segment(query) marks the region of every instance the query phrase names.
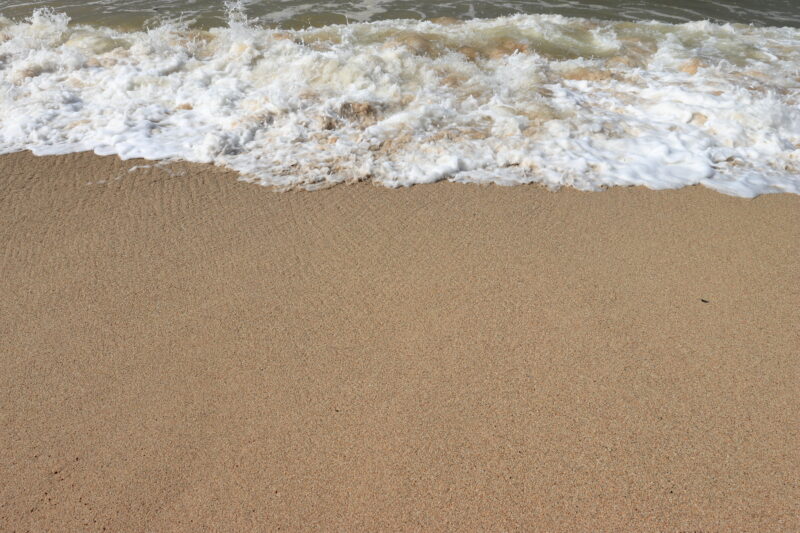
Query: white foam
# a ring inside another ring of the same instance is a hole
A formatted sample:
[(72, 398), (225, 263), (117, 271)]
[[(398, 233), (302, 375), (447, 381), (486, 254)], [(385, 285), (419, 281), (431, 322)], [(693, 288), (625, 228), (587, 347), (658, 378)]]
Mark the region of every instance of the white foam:
[(41, 11), (25, 22), (0, 21), (0, 154), (27, 149), (42, 155), (87, 150), (129, 158), (207, 162), (238, 170), (244, 179), (265, 185), (316, 187), (345, 181), (372, 180), (393, 187), (446, 179), (459, 182), (532, 183), (596, 190), (611, 186), (638, 185), (659, 189), (701, 184), (728, 194), (750, 197), (769, 192), (800, 193), (800, 30), (710, 24), (617, 23), (534, 15), (443, 25), (428, 22), (390, 21), (281, 32), (234, 20), (228, 27), (202, 32), (170, 25), (135, 33), (70, 25), (66, 16)]

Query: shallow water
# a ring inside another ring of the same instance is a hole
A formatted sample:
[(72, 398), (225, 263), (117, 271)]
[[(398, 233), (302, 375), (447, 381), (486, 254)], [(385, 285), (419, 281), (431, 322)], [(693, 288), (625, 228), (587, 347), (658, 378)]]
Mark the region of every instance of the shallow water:
[[(438, 17), (453, 17), (462, 19), (493, 18), (518, 14), (557, 14), (571, 17), (596, 18), (608, 20), (656, 20), (675, 23), (702, 20), (776, 26), (800, 26), (800, 11), (795, 0), (584, 0), (506, 0), (497, 2), (481, 0), (452, 0), (437, 2), (414, 0), (367, 0), (345, 1), (334, 0), (310, 2), (306, 0), (245, 0), (241, 3), (253, 21), (296, 29), (311, 26), (402, 18), (427, 19)], [(6, 17), (28, 17), (35, 8), (48, 7), (68, 14), (74, 22), (136, 29), (168, 19), (191, 20), (196, 26), (205, 28), (226, 25), (226, 2), (218, 0), (46, 0), (0, 1), (0, 10)]]
[(225, 24), (202, 31), (188, 21), (160, 23), (143, 32), (77, 24), (61, 13), (39, 11), (26, 21), (0, 20), (0, 154), (29, 149), (40, 155), (90, 150), (106, 156), (215, 163), (238, 171), (245, 180), (266, 185), (314, 188), (342, 182), (370, 180), (390, 187), (443, 180), (511, 185), (529, 183), (594, 190), (621, 185), (641, 185), (658, 189), (700, 184), (732, 195), (749, 196), (773, 192), (800, 193), (800, 29), (729, 24), (610, 21), (554, 15), (524, 15), (468, 20), (393, 20), (312, 27), (301, 30), (278, 29), (250, 17), (250, 10), (242, 6), (229, 10)]

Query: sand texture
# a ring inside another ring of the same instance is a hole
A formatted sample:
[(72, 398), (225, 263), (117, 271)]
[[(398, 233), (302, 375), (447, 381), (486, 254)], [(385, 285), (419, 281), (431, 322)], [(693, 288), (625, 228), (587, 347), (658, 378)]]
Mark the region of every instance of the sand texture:
[(280, 193), (235, 181), (235, 176), (209, 166), (185, 165), (127, 171), (137, 163), (83, 154), (39, 159), (23, 152), (0, 159), (0, 531), (489, 530), (800, 531), (800, 371), (800, 196), (770, 195), (747, 201), (698, 188), (658, 192), (632, 188), (597, 193), (439, 184), (394, 191), (362, 183), (322, 191)]

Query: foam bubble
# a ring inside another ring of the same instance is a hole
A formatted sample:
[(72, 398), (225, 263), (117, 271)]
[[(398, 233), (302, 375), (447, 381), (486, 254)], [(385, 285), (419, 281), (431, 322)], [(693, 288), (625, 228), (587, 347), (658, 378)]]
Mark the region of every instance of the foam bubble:
[(771, 192), (800, 193), (800, 29), (760, 28), (699, 22), (676, 25), (651, 22), (606, 22), (557, 16), (529, 15), (464, 22), (387, 21), (287, 31), (258, 27), (239, 17), (225, 27), (203, 31), (167, 24), (139, 33), (72, 25), (64, 15), (41, 11), (25, 22), (0, 21), (0, 153), (29, 149), (40, 155), (87, 150), (129, 158), (207, 162), (238, 170), (244, 179), (265, 185), (315, 187), (341, 182), (370, 180), (392, 187), (442, 180), (504, 184), (537, 183), (591, 190), (620, 185), (641, 185), (656, 189), (702, 184), (728, 194), (748, 197)]

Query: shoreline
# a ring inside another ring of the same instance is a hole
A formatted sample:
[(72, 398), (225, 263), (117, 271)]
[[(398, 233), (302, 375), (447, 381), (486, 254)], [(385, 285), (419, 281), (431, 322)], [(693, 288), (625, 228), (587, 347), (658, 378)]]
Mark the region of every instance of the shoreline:
[(491, 529), (797, 530), (799, 497), (795, 415), (800, 403), (795, 383), (800, 261), (800, 196), (773, 194), (745, 200), (697, 187), (666, 191), (618, 188), (597, 192), (439, 183), (397, 190), (357, 183), (313, 192), (277, 192), (236, 181), (236, 174), (206, 165), (182, 164), (127, 171), (138, 163), (88, 154), (48, 157), (19, 153), (0, 157), (0, 337), (0, 479), (0, 529), (115, 531), (225, 529)]

